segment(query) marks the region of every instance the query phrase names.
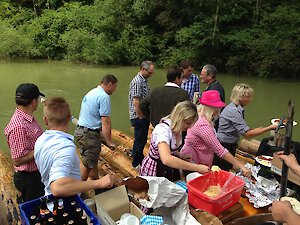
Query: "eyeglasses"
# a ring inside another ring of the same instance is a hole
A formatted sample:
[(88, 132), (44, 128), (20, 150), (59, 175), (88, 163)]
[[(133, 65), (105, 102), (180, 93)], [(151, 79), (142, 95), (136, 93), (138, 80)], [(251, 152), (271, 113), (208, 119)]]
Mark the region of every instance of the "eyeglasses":
[(153, 74), (155, 72), (153, 71), (145, 70), (149, 73), (147, 74)]

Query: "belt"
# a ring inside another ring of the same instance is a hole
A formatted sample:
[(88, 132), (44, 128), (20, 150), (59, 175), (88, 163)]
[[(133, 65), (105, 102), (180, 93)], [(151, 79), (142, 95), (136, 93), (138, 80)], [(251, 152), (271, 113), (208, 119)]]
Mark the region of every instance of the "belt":
[(79, 125), (77, 126), (85, 130), (99, 133), (101, 130), (102, 129), (93, 129), (82, 126)]

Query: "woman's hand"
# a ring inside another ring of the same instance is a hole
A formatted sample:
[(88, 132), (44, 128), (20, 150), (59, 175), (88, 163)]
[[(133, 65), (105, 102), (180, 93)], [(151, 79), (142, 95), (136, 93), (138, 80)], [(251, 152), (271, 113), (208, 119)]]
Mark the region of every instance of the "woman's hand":
[(209, 172), (210, 170), (210, 168), (208, 166), (200, 164), (199, 166), (198, 164), (198, 168), (197, 172), (201, 173), (199, 174), (204, 174)]
[(251, 170), (247, 168), (244, 166), (240, 168), (242, 169), (241, 170), (244, 176), (248, 178), (251, 178)]

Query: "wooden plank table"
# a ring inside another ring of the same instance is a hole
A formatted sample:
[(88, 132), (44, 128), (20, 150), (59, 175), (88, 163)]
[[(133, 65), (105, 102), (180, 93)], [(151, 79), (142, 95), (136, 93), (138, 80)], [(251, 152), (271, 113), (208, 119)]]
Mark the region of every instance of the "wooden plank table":
[(234, 219), (242, 218), (255, 215), (269, 213), (268, 208), (270, 207), (268, 206), (260, 208), (254, 208), (252, 203), (249, 202), (247, 197), (241, 197), (239, 201), (239, 202), (234, 205), (217, 216), (222, 222), (225, 225), (230, 225)]

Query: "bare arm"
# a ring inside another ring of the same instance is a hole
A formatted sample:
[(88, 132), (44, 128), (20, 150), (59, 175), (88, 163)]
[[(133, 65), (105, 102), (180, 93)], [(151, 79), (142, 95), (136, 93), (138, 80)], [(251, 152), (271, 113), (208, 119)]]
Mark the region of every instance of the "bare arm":
[(277, 125), (270, 125), (266, 127), (260, 127), (248, 130), (243, 136), (246, 138), (250, 138), (258, 136), (268, 131), (276, 129)]
[(113, 176), (109, 174), (97, 180), (92, 180), (82, 181), (74, 179), (70, 177), (67, 177), (61, 178), (52, 182), (50, 186), (51, 192), (54, 196), (56, 196), (65, 197), (70, 196), (83, 192), (93, 189), (112, 187), (113, 183)]
[(244, 164), (242, 163), (237, 159), (229, 152), (226, 155), (225, 153), (224, 159), (228, 162), (232, 164), (235, 168), (240, 169), (241, 169), (241, 172), (242, 170), (244, 176), (249, 177), (251, 176), (251, 171), (245, 167), (244, 168)]
[(111, 136), (111, 120), (109, 116), (103, 116), (101, 117), (102, 127), (102, 131), (101, 133), (105, 141), (109, 148), (110, 147), (115, 147), (115, 145), (112, 141)]
[(205, 165), (194, 164), (181, 159), (175, 156), (172, 156), (171, 153), (170, 148), (168, 144), (164, 142), (158, 144), (158, 148), (160, 156), (160, 158), (163, 164), (172, 168), (181, 169), (192, 171), (196, 171), (202, 174), (205, 173), (209, 172), (210, 168)]
[(16, 166), (20, 166), (29, 162), (33, 160), (34, 160), (34, 151), (32, 150), (33, 151), (29, 151), (28, 154), (22, 157), (15, 159), (13, 159), (13, 164)]
[(136, 112), (138, 117), (139, 117), (141, 120), (144, 116), (139, 106), (140, 102), (140, 98), (138, 97), (133, 97), (133, 104), (135, 109), (135, 113)]

